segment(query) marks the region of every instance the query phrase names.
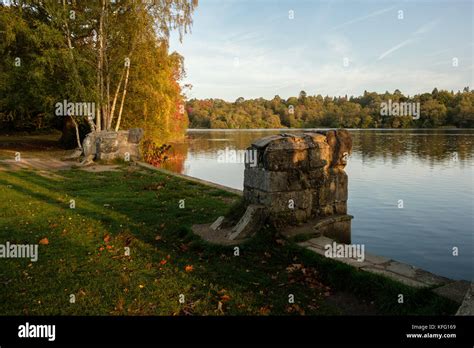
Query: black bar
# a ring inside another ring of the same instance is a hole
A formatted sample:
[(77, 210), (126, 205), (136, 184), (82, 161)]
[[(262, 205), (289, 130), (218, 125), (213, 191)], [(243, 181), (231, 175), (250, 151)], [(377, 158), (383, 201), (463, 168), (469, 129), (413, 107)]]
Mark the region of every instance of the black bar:
[[(191, 344), (195, 346), (199, 344), (312, 344), (379, 344), (450, 345), (463, 345), (471, 347), (474, 341), (473, 331), (474, 325), (473, 317), (440, 317), (414, 316), (410, 317), (368, 316), (342, 317), (338, 316), (324, 317), (14, 317), (0, 316), (0, 344), (2, 348), (18, 344), (24, 345), (93, 344), (107, 345), (112, 344), (138, 345), (143, 344)], [(46, 338), (18, 338), (20, 325), (28, 323), (37, 325), (55, 324), (55, 340), (51, 342)], [(407, 334), (456, 334), (456, 338), (407, 338)], [(425, 331), (420, 328), (426, 326)]]

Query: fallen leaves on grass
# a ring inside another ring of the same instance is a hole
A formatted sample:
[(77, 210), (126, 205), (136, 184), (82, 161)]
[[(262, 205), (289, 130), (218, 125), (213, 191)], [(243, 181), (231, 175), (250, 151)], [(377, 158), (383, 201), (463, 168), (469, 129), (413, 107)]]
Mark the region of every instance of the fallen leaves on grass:
[(49, 243), (49, 242), (48, 238), (44, 237), (46, 238), (41, 239), (39, 242), (40, 245), (48, 245)]
[(286, 269), (288, 273), (292, 273), (298, 270), (300, 270), (304, 267), (303, 266), (302, 264), (291, 264), (291, 265), (286, 268)]
[(231, 298), (229, 295), (225, 294), (221, 296), (221, 301), (224, 302), (228, 302)]
[(304, 310), (297, 304), (294, 304), (287, 306), (286, 311), (288, 313), (297, 313), (301, 315), (305, 315), (306, 314)]
[(193, 271), (194, 269), (195, 268), (191, 265), (186, 265), (185, 267), (185, 271), (188, 272), (188, 273)]
[[(325, 285), (319, 280), (319, 276), (318, 271), (314, 268), (306, 267), (302, 264), (298, 264), (294, 263), (287, 267), (286, 270), (288, 273), (288, 283), (292, 284), (296, 283), (301, 284), (308, 288), (313, 289), (319, 289), (320, 293), (327, 292), (331, 289)], [(325, 293), (325, 296), (330, 296), (328, 295)]]
[(286, 243), (286, 241), (282, 239), (276, 239), (276, 243), (280, 245), (285, 245)]
[(103, 240), (106, 244), (109, 243), (109, 242), (111, 238), (109, 234), (106, 234), (103, 239)]

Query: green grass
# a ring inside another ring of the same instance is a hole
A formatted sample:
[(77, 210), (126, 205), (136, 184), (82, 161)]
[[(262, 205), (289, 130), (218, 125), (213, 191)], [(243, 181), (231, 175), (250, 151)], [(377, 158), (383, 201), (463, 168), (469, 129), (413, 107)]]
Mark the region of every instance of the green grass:
[[(39, 258), (36, 263), (26, 259), (0, 259), (0, 314), (7, 315), (222, 315), (298, 314), (321, 315), (339, 314), (343, 310), (326, 299), (336, 290), (349, 292), (366, 301), (373, 301), (379, 314), (453, 314), (456, 309), (456, 305), (425, 290), (415, 290), (376, 275), (366, 273), (309, 252), (275, 235), (275, 231), (268, 227), (251, 240), (239, 246), (240, 256), (234, 256), (234, 247), (215, 246), (204, 242), (190, 232), (192, 224), (211, 222), (220, 215), (231, 214), (229, 206), (239, 207), (239, 198), (232, 194), (161, 173), (123, 165), (120, 172), (91, 173), (76, 169), (58, 172), (59, 177), (43, 177), (32, 171), (0, 172), (0, 242), (35, 244), (47, 237), (49, 244), (39, 246)], [(405, 295), (405, 305), (397, 302), (399, 292)], [(289, 293), (295, 296), (295, 304), (288, 304)], [(71, 198), (75, 200), (76, 209), (69, 208)], [(70, 294), (75, 294), (76, 303), (70, 303)], [(124, 255), (125, 247), (130, 248), (130, 256)], [(184, 303), (179, 302), (180, 293), (184, 295)], [(183, 198), (185, 209), (178, 208)], [(186, 271), (185, 266), (192, 266), (192, 271)]]

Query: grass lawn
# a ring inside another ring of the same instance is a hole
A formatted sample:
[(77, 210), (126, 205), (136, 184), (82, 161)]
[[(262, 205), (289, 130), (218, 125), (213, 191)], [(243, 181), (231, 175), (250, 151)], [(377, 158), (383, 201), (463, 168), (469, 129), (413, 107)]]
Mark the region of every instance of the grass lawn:
[[(231, 205), (238, 202), (239, 198), (229, 193), (135, 166), (122, 165), (121, 171), (93, 173), (77, 169), (55, 172), (50, 176), (43, 176), (32, 170), (0, 171), (0, 243), (35, 244), (42, 240), (37, 263), (26, 259), (0, 259), (0, 314), (7, 315), (280, 315), (296, 314), (317, 315), (348, 314), (353, 306), (361, 305), (354, 312), (385, 314), (454, 314), (456, 305), (425, 290), (415, 290), (380, 276), (363, 272), (312, 253), (276, 235), (271, 228), (265, 229), (250, 241), (240, 245), (239, 256), (234, 256), (234, 248), (211, 245), (202, 241), (189, 230), (192, 224), (211, 222), (219, 216), (228, 213)], [(398, 294), (404, 294), (405, 304), (398, 304)], [(70, 199), (75, 199), (75, 209), (70, 208)], [(289, 303), (289, 294), (294, 295), (294, 304)], [(181, 209), (178, 204), (184, 199), (185, 207)], [(71, 294), (75, 295), (75, 303), (70, 302)], [(131, 251), (129, 256), (125, 255), (126, 246)]]

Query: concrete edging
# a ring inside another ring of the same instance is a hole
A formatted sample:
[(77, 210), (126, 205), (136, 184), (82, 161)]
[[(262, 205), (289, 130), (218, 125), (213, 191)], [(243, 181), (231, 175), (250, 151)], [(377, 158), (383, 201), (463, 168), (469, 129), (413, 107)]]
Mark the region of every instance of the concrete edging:
[[(433, 274), (427, 271), (411, 265), (380, 256), (365, 253), (365, 260), (361, 262), (353, 258), (331, 258), (332, 260), (344, 263), (357, 269), (363, 271), (378, 274), (411, 287), (420, 288), (432, 288), (432, 291), (437, 294), (461, 305), (458, 311), (457, 315), (474, 315), (473, 297), (473, 287), (472, 282), (462, 281), (457, 281), (444, 277)], [(326, 257), (325, 245), (332, 244), (334, 240), (324, 236), (319, 236), (297, 244), (300, 246), (324, 257)], [(465, 294), (465, 296), (460, 296), (460, 294)]]
[(169, 175), (181, 178), (190, 181), (204, 185), (210, 187), (215, 188), (231, 193), (235, 194), (239, 196), (243, 196), (243, 191), (218, 184), (201, 179), (195, 178), (187, 175), (174, 172), (164, 169), (155, 167), (149, 164), (139, 161), (134, 162), (141, 167), (160, 172)]

